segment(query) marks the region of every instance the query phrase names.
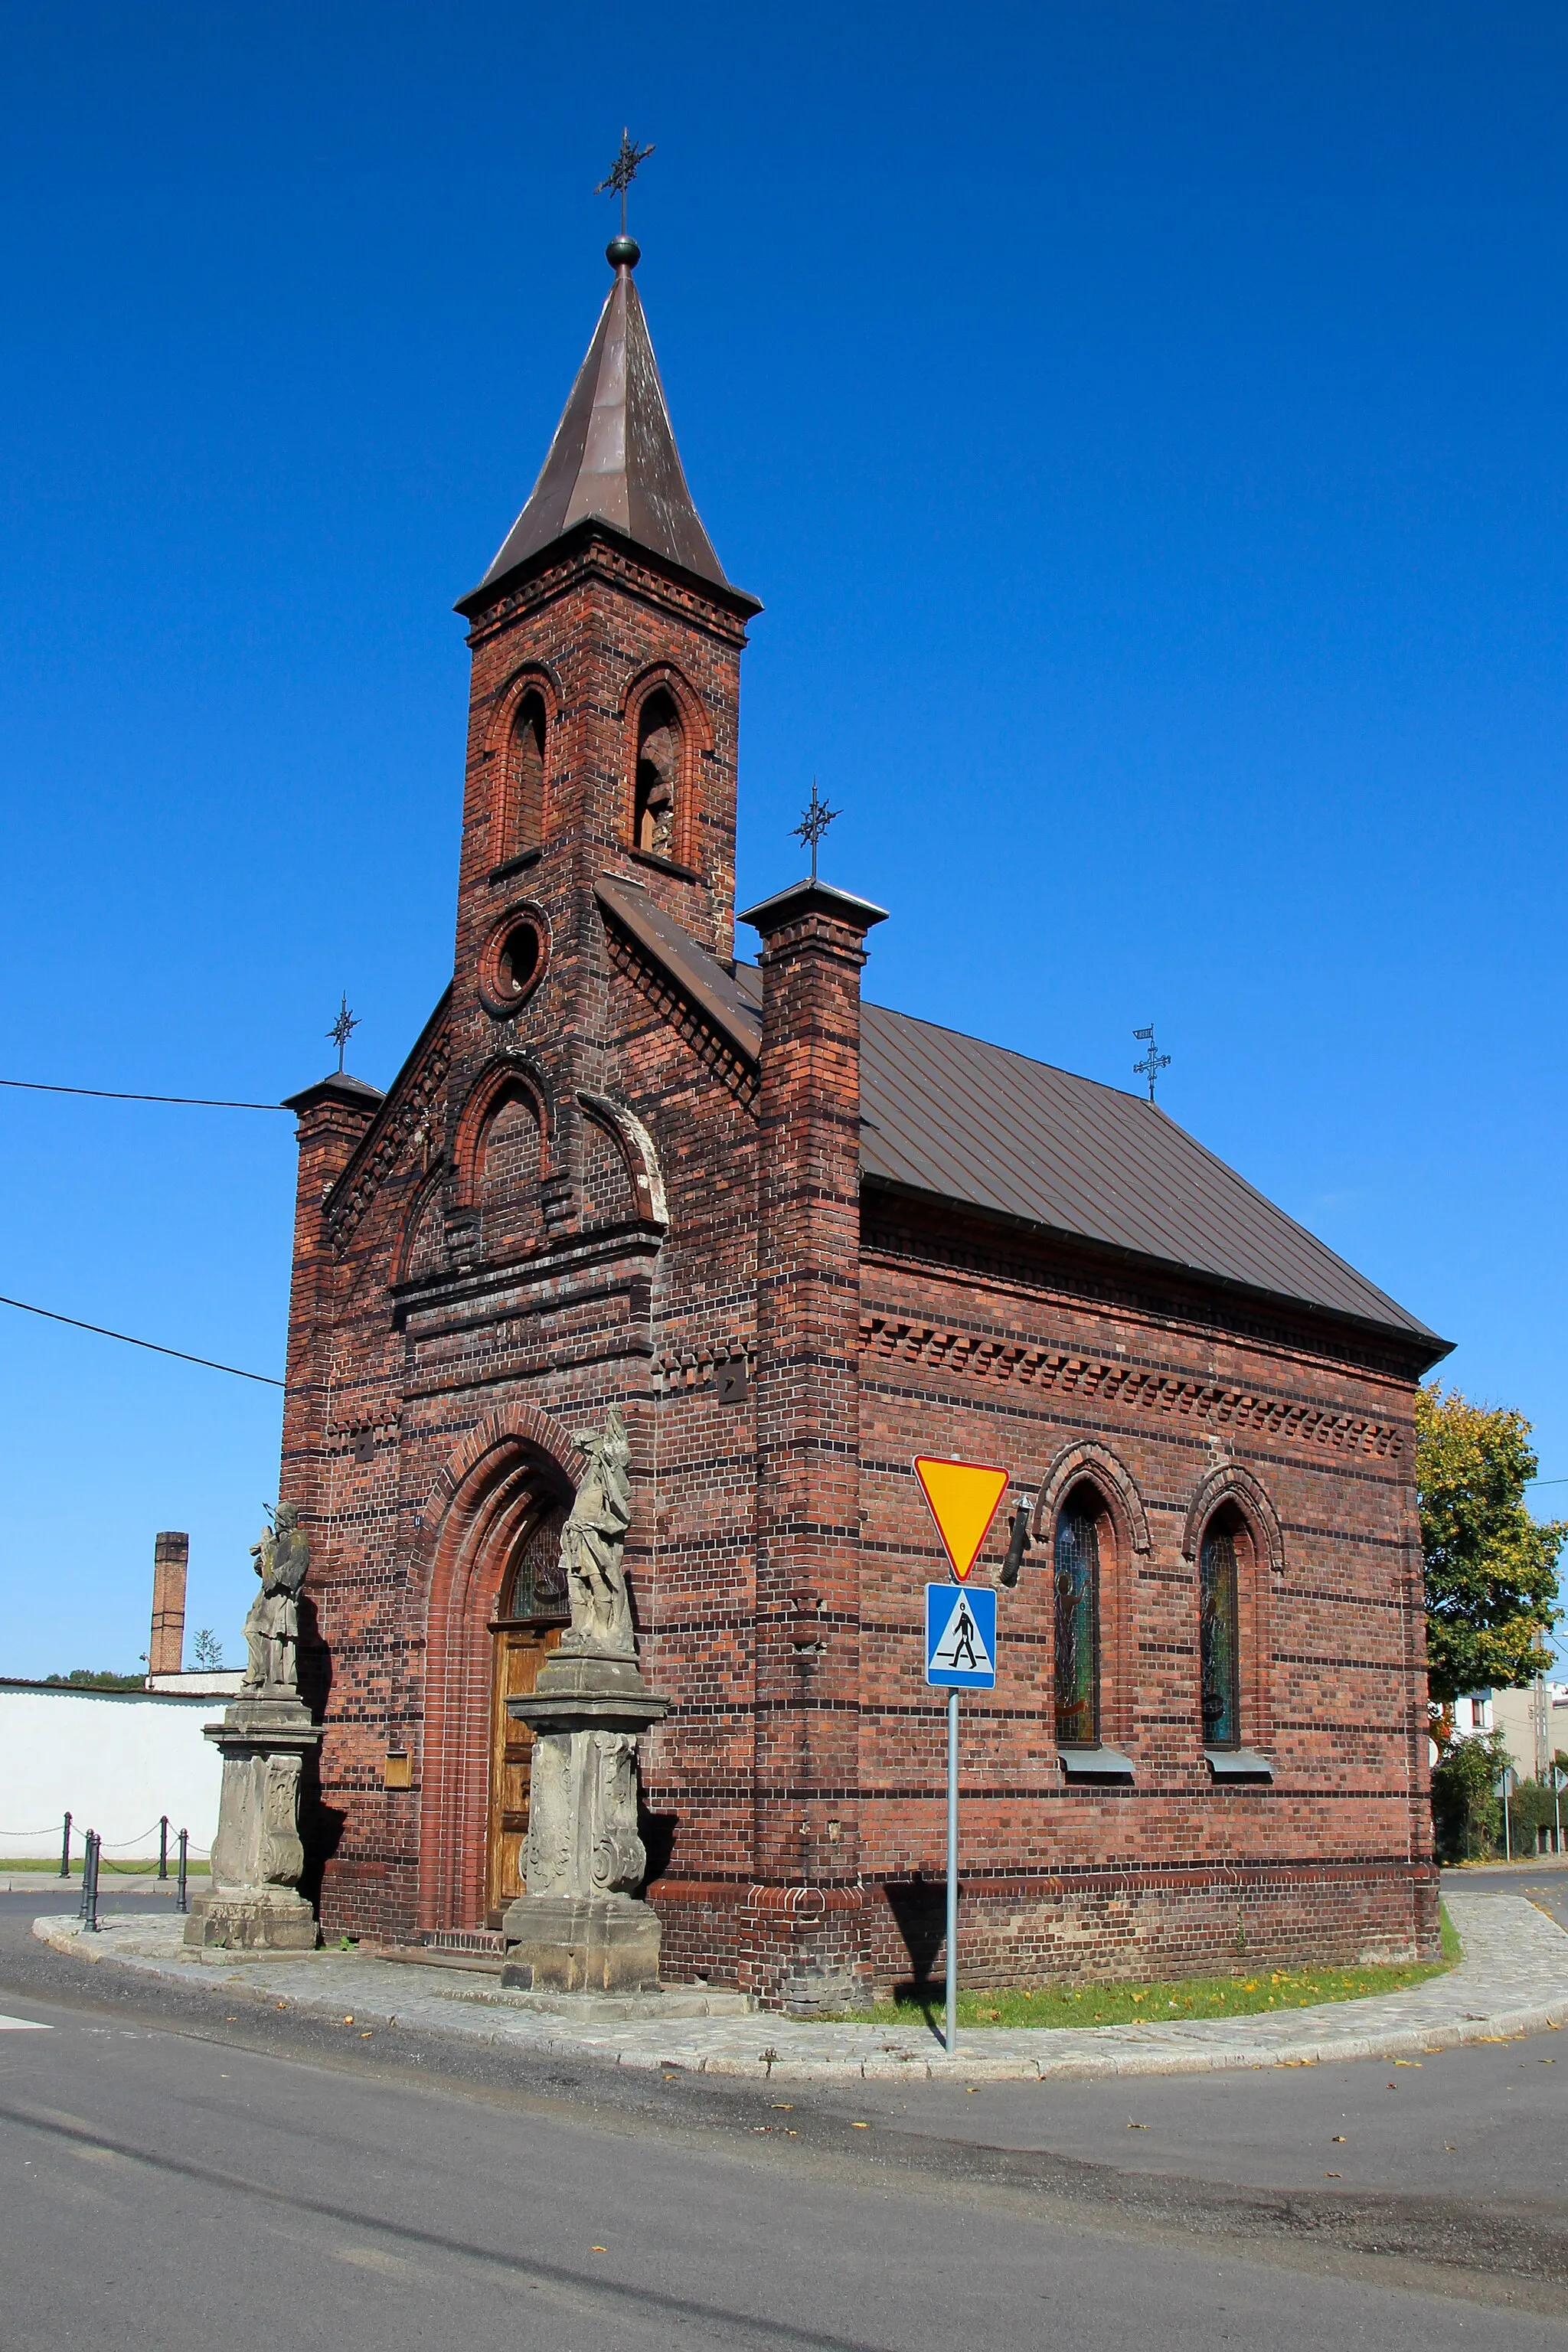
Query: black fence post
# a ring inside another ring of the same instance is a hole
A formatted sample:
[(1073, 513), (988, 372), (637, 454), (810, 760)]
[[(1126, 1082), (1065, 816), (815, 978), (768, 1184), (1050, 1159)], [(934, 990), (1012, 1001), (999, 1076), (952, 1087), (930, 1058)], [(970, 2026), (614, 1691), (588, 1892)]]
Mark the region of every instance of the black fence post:
[(160, 1882), (166, 1882), (168, 1875), (168, 1846), (169, 1821), (167, 1815), (160, 1818), (160, 1836), (159, 1863), (157, 1875)]
[(187, 1861), (188, 1832), (183, 1828), (178, 1834), (178, 1846), (176, 1909), (183, 1914), (188, 1910), (187, 1881)]
[(87, 1931), (99, 1932), (97, 1913), (100, 1861), (101, 1840), (98, 1832), (89, 1832), (84, 1860), (84, 1916)]
[(68, 1810), (64, 1815), (62, 1846), (59, 1876), (68, 1879), (72, 1813)]

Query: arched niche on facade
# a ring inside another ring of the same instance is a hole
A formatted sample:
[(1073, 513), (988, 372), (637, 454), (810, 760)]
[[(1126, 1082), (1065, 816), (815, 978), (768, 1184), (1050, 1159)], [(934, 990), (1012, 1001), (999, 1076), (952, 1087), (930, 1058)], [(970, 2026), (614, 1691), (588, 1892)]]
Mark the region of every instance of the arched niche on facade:
[(587, 1222), (595, 1197), (591, 1178), (591, 1159), (595, 1136), (603, 1139), (603, 1146), (618, 1160), (629, 1203), (629, 1213), (639, 1221), (668, 1227), (668, 1216), (663, 1177), (653, 1139), (644, 1124), (628, 1108), (607, 1097), (580, 1089), (576, 1098), (585, 1115), (584, 1189), (584, 1220)]
[(484, 1179), (486, 1141), (498, 1112), (504, 1105), (527, 1101), (540, 1139), (536, 1176), (541, 1179), (551, 1171), (552, 1114), (550, 1096), (542, 1075), (530, 1055), (513, 1052), (488, 1065), (475, 1080), (457, 1121), (451, 1159), (455, 1204), (467, 1208), (478, 1206)]

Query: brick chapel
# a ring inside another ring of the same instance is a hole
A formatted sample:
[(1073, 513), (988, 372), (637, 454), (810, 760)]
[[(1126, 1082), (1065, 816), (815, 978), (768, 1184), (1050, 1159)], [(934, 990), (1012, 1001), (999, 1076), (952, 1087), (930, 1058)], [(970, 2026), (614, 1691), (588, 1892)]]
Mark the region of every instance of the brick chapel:
[(322, 1928), (398, 1942), (482, 1940), (519, 1887), (531, 1736), (504, 1703), (527, 1690), (567, 1616), (557, 1538), (583, 1466), (573, 1435), (618, 1402), (631, 1433), (634, 1508), (625, 1555), (643, 1675), (670, 1712), (641, 1742), (642, 1829), (667, 1979), (726, 1981), (773, 2004), (823, 1983), (883, 1987), (940, 1968), (944, 1885), (944, 1703), (923, 1681), (922, 1585), (946, 1571), (910, 1464), (917, 1452), (1005, 1463), (1014, 1484), (975, 1574), (995, 1581), (1017, 1498), (1029, 1497), (1032, 1546), (1003, 1602), (998, 1686), (963, 1704), (961, 1969), (973, 1982), (1152, 1972), (1256, 1961), (1436, 1953), (1438, 1917), (1427, 1805), (1422, 1567), (1414, 1480), (1413, 1392), (1445, 1345), (1148, 1102), (863, 1000), (881, 908), (825, 881), (803, 881), (741, 914), (755, 961), (736, 956), (734, 892), (741, 656), (760, 603), (728, 581), (688, 490), (623, 234), (602, 316), (532, 493), (480, 583), (463, 598), (472, 672), (452, 980), (387, 1092), (337, 1074), (302, 1091), (281, 1486), (311, 1545), (301, 1673), (326, 1733), (306, 1825)]

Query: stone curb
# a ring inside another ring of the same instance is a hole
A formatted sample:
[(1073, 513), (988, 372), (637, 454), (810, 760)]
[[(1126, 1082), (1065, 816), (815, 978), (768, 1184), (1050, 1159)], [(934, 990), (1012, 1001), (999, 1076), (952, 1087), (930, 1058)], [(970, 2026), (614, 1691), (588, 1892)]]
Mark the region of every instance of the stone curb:
[(920, 2030), (808, 2023), (776, 2015), (626, 2017), (625, 2003), (588, 2006), (572, 2016), (492, 2000), (471, 1986), (409, 1981), (447, 1973), (325, 1952), (299, 1958), (252, 1955), (177, 1957), (174, 1919), (122, 1914), (89, 1940), (76, 1918), (51, 1915), (34, 1921), (34, 1936), (55, 1950), (224, 1994), (278, 2001), (309, 2014), (342, 2019), (347, 2010), (373, 2029), (395, 2023), (557, 2059), (588, 2059), (650, 2072), (679, 2071), (783, 2084), (847, 2080), (1051, 2081), (1188, 2074), (1410, 2058), (1470, 2043), (1505, 2041), (1568, 2025), (1568, 1936), (1532, 1904), (1513, 1895), (1455, 1894), (1448, 1898), (1467, 1954), (1447, 1974), (1404, 1991), (1292, 2013), (1259, 2013), (1248, 2018), (1091, 2028), (970, 2029), (952, 2061)]

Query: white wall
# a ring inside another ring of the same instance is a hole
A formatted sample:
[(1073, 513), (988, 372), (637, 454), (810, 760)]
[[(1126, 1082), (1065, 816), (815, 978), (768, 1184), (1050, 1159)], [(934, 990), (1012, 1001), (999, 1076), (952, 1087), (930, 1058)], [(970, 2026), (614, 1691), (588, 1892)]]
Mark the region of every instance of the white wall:
[(170, 1818), (171, 1851), (180, 1828), (188, 1830), (192, 1853), (206, 1855), (216, 1830), (222, 1759), (203, 1735), (204, 1724), (221, 1719), (221, 1702), (138, 1693), (122, 1694), (0, 1685), (0, 1858), (17, 1860), (59, 1853), (63, 1814), (72, 1811), (72, 1858), (78, 1857), (89, 1828), (102, 1835), (105, 1872), (113, 1861), (157, 1854), (159, 1816)]

